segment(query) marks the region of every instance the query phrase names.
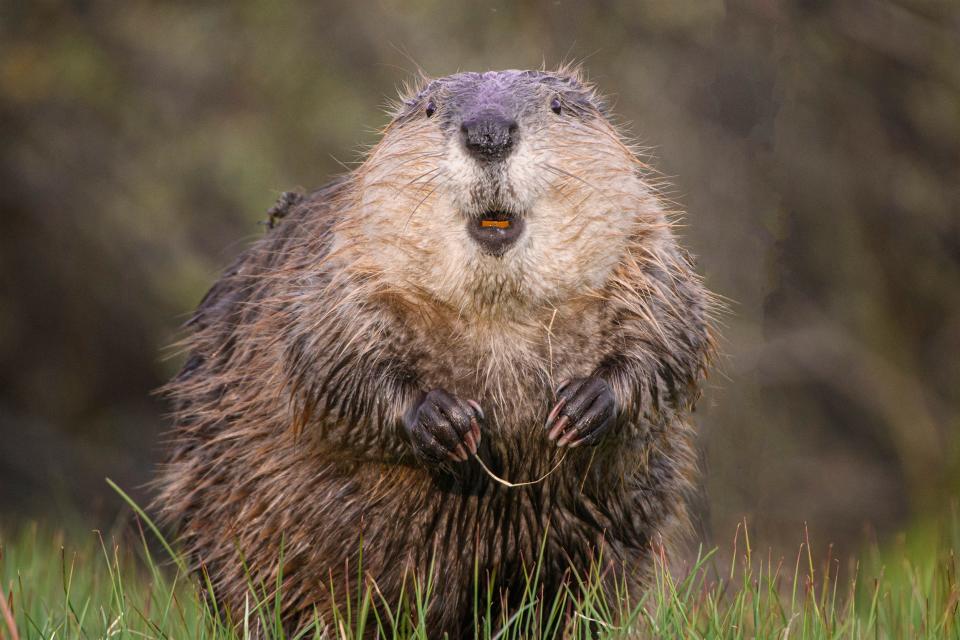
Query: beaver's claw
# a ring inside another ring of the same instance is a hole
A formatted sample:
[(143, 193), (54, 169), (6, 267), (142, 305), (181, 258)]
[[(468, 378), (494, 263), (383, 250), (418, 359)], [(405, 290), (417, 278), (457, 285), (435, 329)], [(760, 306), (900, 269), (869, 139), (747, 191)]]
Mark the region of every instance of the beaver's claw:
[(615, 400), (610, 386), (603, 378), (592, 376), (572, 379), (562, 384), (556, 391), (557, 402), (549, 414), (545, 426), (550, 440), (555, 440), (558, 446), (576, 447), (582, 445), (595, 445), (612, 425), (615, 411)]
[(485, 417), (479, 405), (471, 400), (462, 400), (441, 389), (434, 389), (427, 394), (407, 412), (403, 422), (409, 440), (416, 454), (422, 459), (436, 463), (447, 461), (466, 461), (470, 454), (476, 453), (481, 437), (479, 424)]

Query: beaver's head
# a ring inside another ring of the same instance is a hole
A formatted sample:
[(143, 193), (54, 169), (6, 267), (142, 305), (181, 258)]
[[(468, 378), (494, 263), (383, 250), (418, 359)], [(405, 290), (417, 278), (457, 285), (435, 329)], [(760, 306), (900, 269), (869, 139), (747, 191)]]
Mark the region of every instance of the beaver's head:
[(511, 302), (539, 305), (601, 287), (624, 254), (630, 237), (661, 224), (662, 214), (642, 173), (642, 166), (609, 120), (599, 98), (575, 74), (512, 70), (481, 73), (462, 73), (429, 82), (400, 105), (381, 139), (356, 174), (359, 217), (352, 226), (374, 266), (391, 285), (419, 290), (462, 311), (509, 307)]

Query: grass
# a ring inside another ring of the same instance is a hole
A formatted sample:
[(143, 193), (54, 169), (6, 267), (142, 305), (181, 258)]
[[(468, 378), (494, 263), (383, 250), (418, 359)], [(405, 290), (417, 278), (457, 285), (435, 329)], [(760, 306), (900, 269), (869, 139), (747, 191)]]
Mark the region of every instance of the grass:
[[(591, 637), (784, 638), (960, 638), (960, 623), (957, 549), (960, 544), (960, 516), (955, 513), (882, 548), (875, 545), (850, 564), (849, 577), (838, 579), (840, 563), (829, 558), (816, 560), (807, 541), (790, 560), (758, 556), (744, 527), (734, 536), (731, 564), (720, 565), (715, 550), (703, 553), (684, 571), (668, 566), (663, 556), (658, 556), (652, 587), (632, 603), (622, 592), (604, 597), (594, 573), (581, 578), (584, 595), (576, 601), (568, 593), (549, 603), (538, 601), (535, 571), (523, 606), (507, 620), (488, 621), (476, 630), (475, 638)], [(106, 535), (95, 531), (73, 536), (34, 523), (0, 536), (0, 639), (55, 638), (280, 638), (278, 589), (252, 584), (247, 606), (239, 620), (226, 621), (206, 594), (210, 588), (187, 573), (182, 563), (135, 505), (135, 524)], [(319, 624), (300, 633), (299, 638), (355, 638), (376, 632), (379, 636), (425, 638), (422, 616), (435, 585), (411, 585), (410, 607), (373, 607), (378, 595), (369, 588), (359, 590), (354, 601), (340, 603), (339, 614), (325, 630)], [(487, 602), (475, 602), (476, 611), (489, 610), (490, 593)], [(388, 635), (384, 630), (391, 619), (400, 628)]]

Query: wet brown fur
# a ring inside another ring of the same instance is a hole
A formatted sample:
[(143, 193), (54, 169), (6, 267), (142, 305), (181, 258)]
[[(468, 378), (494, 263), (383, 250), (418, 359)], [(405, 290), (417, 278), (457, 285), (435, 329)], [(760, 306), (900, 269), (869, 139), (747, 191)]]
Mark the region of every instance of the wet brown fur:
[[(218, 600), (235, 618), (242, 613), (249, 583), (273, 585), (283, 546), (282, 611), (291, 631), (318, 616), (323, 624), (356, 578), (362, 538), (363, 572), (378, 598), (394, 605), (412, 577), (425, 580), (432, 566), (437, 587), (426, 618), (430, 634), (472, 635), (475, 569), (484, 593), (489, 581), (510, 607), (524, 591), (523, 576), (544, 552), (541, 581), (546, 599), (557, 592), (570, 568), (585, 573), (601, 547), (604, 566), (642, 586), (653, 544), (670, 544), (688, 528), (687, 501), (696, 473), (689, 416), (711, 355), (708, 296), (676, 242), (648, 170), (605, 117), (593, 115), (578, 122), (547, 121), (535, 132), (538, 157), (550, 157), (542, 172), (544, 207), (560, 218), (530, 225), (530, 234), (540, 234), (543, 255), (508, 270), (467, 253), (447, 256), (459, 237), (444, 218), (442, 178), (435, 180), (445, 143), (426, 118), (394, 121), (360, 168), (302, 199), (293, 199), (280, 224), (240, 256), (208, 293), (191, 321), (188, 362), (167, 389), (176, 409), (171, 454), (159, 477), (158, 510), (177, 530), (191, 559), (209, 574)], [(515, 482), (538, 478), (554, 467), (564, 451), (546, 439), (543, 426), (560, 380), (594, 374), (610, 382), (620, 410), (618, 422), (597, 447), (570, 448), (555, 471), (538, 484), (513, 489), (494, 482), (475, 461), (430, 468), (413, 457), (400, 425), (403, 414), (420, 393), (438, 387), (479, 402), (487, 414), (478, 456), (497, 475)], [(612, 222), (596, 211), (630, 209)]]

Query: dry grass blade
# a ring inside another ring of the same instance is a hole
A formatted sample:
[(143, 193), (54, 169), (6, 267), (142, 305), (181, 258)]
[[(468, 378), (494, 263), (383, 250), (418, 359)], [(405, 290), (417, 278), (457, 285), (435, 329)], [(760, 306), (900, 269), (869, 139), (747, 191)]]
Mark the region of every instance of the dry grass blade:
[[(6, 597), (0, 597), (0, 614), (2, 614), (6, 626), (10, 635), (10, 640), (20, 640), (19, 634), (15, 618), (13, 614), (13, 608), (12, 601), (13, 593), (11, 589)], [(6, 638), (5, 634), (0, 633), (0, 640), (4, 640)]]

